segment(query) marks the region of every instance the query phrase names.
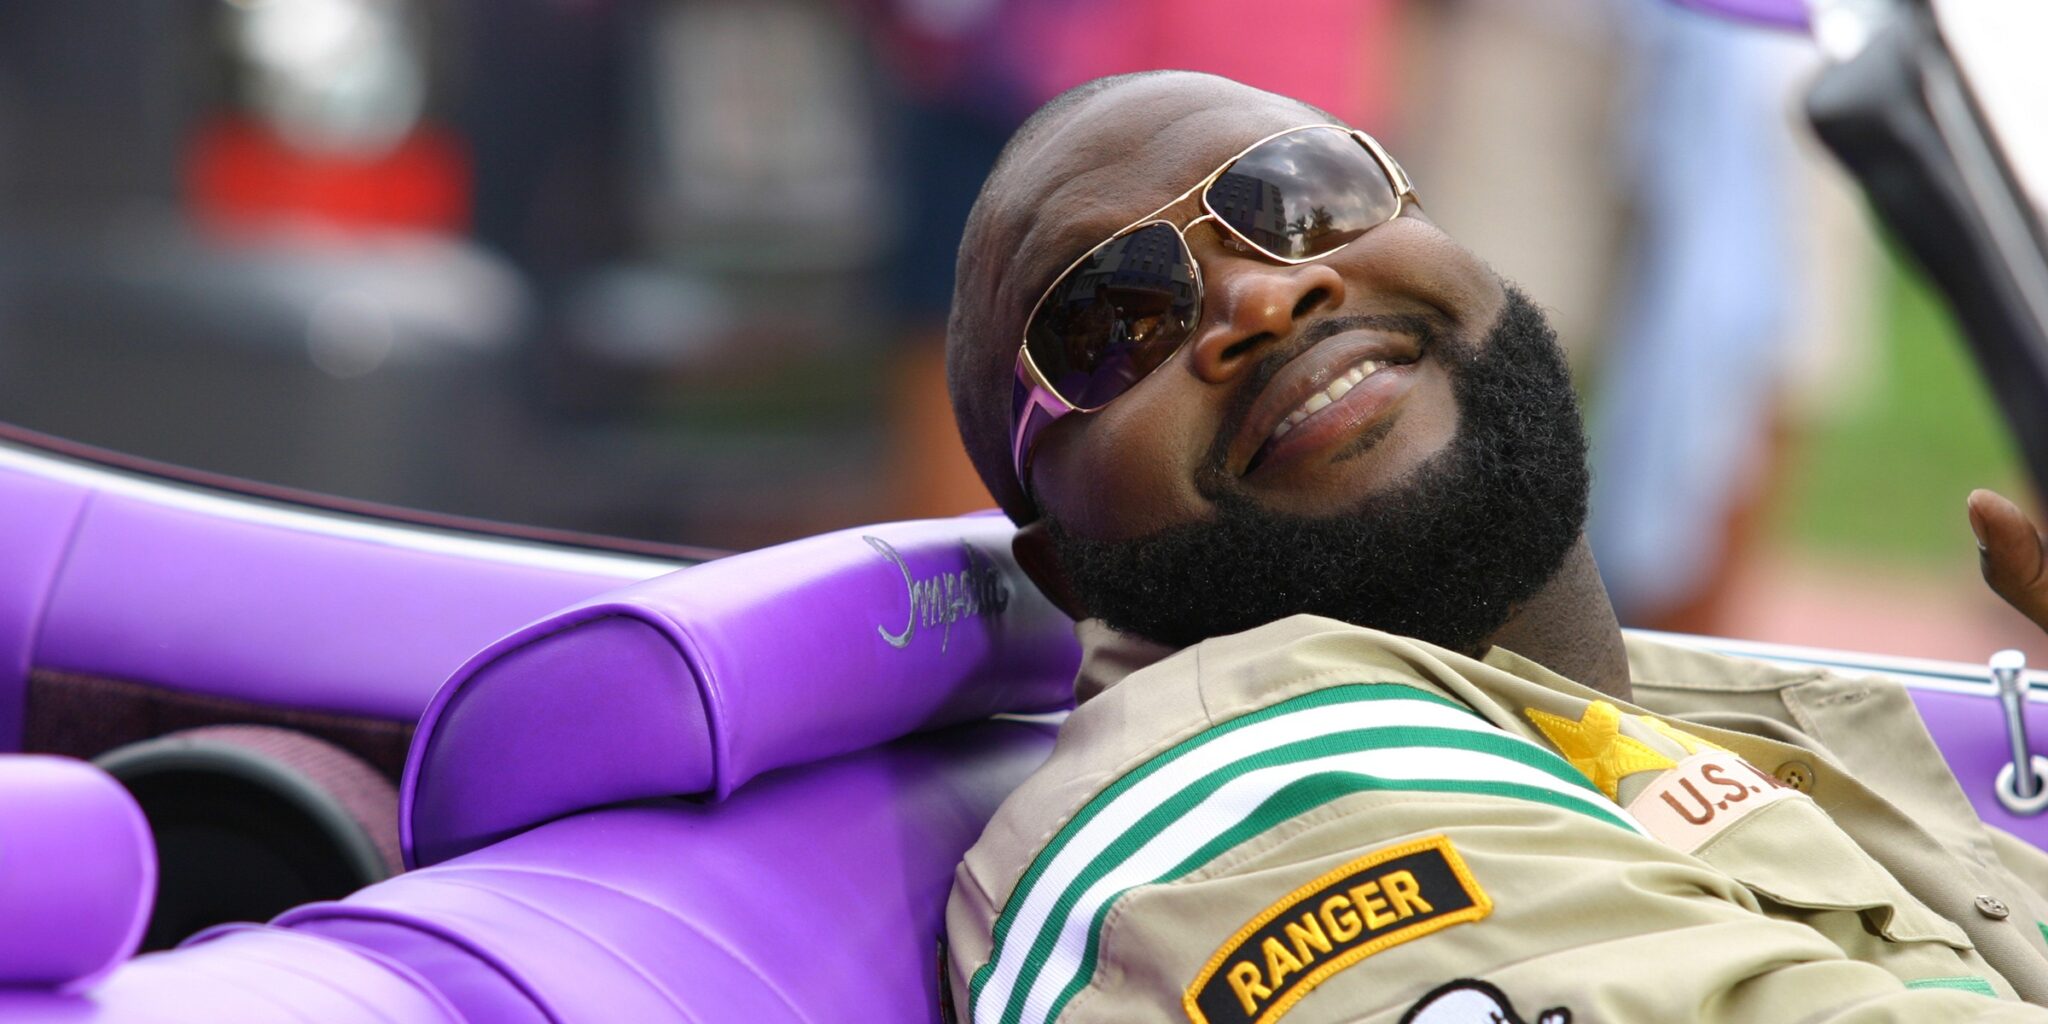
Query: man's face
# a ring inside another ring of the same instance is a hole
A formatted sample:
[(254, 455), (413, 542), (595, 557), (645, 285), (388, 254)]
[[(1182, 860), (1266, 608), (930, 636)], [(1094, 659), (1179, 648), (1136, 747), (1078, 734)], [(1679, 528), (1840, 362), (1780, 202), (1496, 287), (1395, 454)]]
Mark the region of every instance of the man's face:
[[(1494, 606), (1524, 597), (1561, 562), (1559, 519), (1569, 548), (1583, 517), (1583, 456), (1567, 381), (1539, 313), (1510, 297), (1495, 274), (1412, 208), (1324, 260), (1289, 267), (1233, 246), (1211, 225), (1187, 236), (1205, 280), (1200, 325), (1172, 359), (1096, 413), (1065, 417), (1041, 433), (1029, 481), (1072, 581), (1094, 614), (1159, 639), (1184, 642), (1296, 611), (1313, 611), (1423, 636), (1411, 622), (1385, 622), (1381, 609), (1316, 598), (1276, 576), (1342, 578), (1347, 589), (1384, 582), (1406, 591), (1453, 584), (1439, 610), (1451, 613), (1481, 597)], [(1177, 76), (1122, 85), (1090, 99), (1017, 159), (1007, 202), (1021, 203), (1013, 260), (998, 290), (999, 335), (1015, 338), (1037, 293), (1078, 254), (1187, 188), (1249, 143), (1272, 132), (1322, 120), (1296, 103), (1220, 80)], [(1578, 473), (1576, 510), (1473, 501), (1459, 489), (1511, 490), (1526, 484), (1480, 478), (1502, 456), (1558, 464), (1561, 445)], [(1439, 575), (1475, 570), (1440, 558), (1433, 546), (1476, 544), (1540, 565), (1502, 566), (1518, 578), (1512, 588), (1489, 595), (1459, 593), (1465, 584)], [(1490, 417), (1516, 419), (1526, 398), (1562, 398), (1567, 429), (1545, 431), (1546, 452), (1515, 451), (1526, 424), (1494, 423), (1461, 430), (1461, 410), (1490, 394)], [(1515, 517), (1518, 511), (1550, 520), (1541, 538), (1490, 546), (1474, 515)], [(1498, 626), (1506, 609), (1488, 609), (1484, 622), (1461, 623), (1456, 639)], [(1486, 357), (1503, 338), (1518, 350), (1513, 368)], [(1343, 389), (1365, 358), (1384, 367)], [(1533, 346), (1548, 350), (1532, 370), (1519, 351)], [(1192, 205), (1167, 212), (1183, 223)], [(1188, 596), (1189, 587), (1224, 592)]]
[[(1210, 517), (1218, 494), (1240, 493), (1277, 512), (1319, 516), (1383, 490), (1448, 444), (1458, 425), (1445, 364), (1428, 351), (1409, 366), (1389, 368), (1274, 441), (1274, 429), (1367, 356), (1413, 357), (1422, 323), (1451, 336), (1478, 336), (1500, 315), (1505, 295), (1495, 275), (1413, 208), (1327, 259), (1289, 267), (1228, 246), (1214, 226), (1198, 226), (1187, 239), (1204, 275), (1204, 299), (1198, 331), (1169, 362), (1096, 414), (1067, 417), (1041, 434), (1032, 467), (1032, 491), (1040, 506), (1077, 534), (1106, 540), (1146, 535), (1166, 526)], [(1179, 77), (1134, 82), (1090, 99), (1018, 163), (1013, 201), (1031, 210), (1001, 290), (998, 337), (1020, 338), (1024, 316), (1039, 293), (1075, 256), (1175, 196), (1260, 136), (1322, 119), (1292, 101), (1214, 79)]]

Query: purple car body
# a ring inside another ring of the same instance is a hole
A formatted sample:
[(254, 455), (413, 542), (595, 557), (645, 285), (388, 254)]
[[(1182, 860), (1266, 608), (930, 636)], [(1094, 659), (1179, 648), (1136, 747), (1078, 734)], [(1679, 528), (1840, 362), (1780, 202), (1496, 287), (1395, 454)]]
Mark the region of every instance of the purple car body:
[[(690, 567), (382, 523), (159, 481), (16, 447), (0, 447), (0, 667), (0, 718), (16, 751), (87, 733), (52, 718), (74, 707), (53, 691), (99, 683), (239, 713), (312, 714), (314, 725), (417, 720), (395, 805), (408, 870), (346, 897), (293, 908), (267, 922), (214, 926), (170, 950), (132, 957), (153, 897), (156, 866), (147, 823), (119, 785), (81, 761), (34, 754), (0, 755), (0, 828), (9, 856), (0, 887), (0, 1019), (56, 1021), (788, 1021), (937, 1019), (940, 920), (953, 866), (1002, 799), (1050, 750), (1048, 716), (1066, 700), (1077, 651), (1065, 619), (1016, 573), (1003, 518), (985, 515), (846, 530)], [(2005, 757), (1995, 693), (1974, 669), (1693, 640), (1781, 661), (1809, 660), (1902, 675), (1984, 819), (2048, 846), (2048, 823), (2007, 813), (1990, 786)]]
[(989, 720), (996, 712), (1056, 710), (1065, 700), (1075, 652), (1065, 619), (1015, 574), (1001, 517), (894, 524), (818, 537), (677, 571), (672, 564), (460, 535), (275, 504), (140, 476), (17, 447), (0, 448), (0, 535), (10, 570), (0, 585), (0, 700), (10, 748), (103, 756), (93, 745), (138, 740), (70, 720), (90, 711), (67, 692), (84, 688), (116, 719), (154, 719), (129, 707), (211, 710), (225, 720), (306, 721), (370, 761), (378, 725), (422, 723), (412, 740), (397, 821), (414, 869), (339, 902), (300, 907), (266, 925), (228, 925), (130, 962), (154, 892), (148, 825), (116, 785), (83, 762), (27, 753), (0, 758), (0, 816), (11, 838), (0, 912), (15, 940), (0, 946), (0, 1018), (60, 1020), (724, 1020), (746, 1011), (763, 1019), (916, 1018), (936, 1013), (935, 948), (951, 868), (1003, 796), (1047, 751), (1052, 730), (1043, 723)]

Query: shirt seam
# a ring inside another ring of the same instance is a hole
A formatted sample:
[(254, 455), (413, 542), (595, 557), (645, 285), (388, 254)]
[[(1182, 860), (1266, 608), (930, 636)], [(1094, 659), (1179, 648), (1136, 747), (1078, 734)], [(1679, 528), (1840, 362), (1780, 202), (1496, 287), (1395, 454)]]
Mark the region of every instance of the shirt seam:
[(1733, 693), (1756, 694), (1780, 691), (1828, 677), (1829, 673), (1823, 670), (1816, 670), (1797, 675), (1773, 678), (1756, 684), (1732, 684), (1725, 680), (1704, 681), (1663, 677), (1639, 677), (1632, 679), (1631, 685), (1638, 688), (1671, 690), (1695, 693)]

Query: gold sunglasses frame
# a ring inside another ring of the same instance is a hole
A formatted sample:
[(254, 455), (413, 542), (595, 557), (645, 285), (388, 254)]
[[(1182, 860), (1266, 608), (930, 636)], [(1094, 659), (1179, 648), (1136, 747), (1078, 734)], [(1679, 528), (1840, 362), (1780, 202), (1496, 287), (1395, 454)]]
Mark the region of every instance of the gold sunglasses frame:
[[(1049, 424), (1069, 414), (1095, 412), (1109, 403), (1082, 409), (1059, 394), (1033, 360), (1029, 350), (1029, 329), (1059, 283), (1109, 243), (1159, 223), (1173, 229), (1192, 269), (1195, 314), (1184, 338), (1146, 376), (1167, 364), (1200, 329), (1204, 291), (1201, 265), (1188, 242), (1187, 233), (1203, 222), (1214, 222), (1220, 229), (1262, 257), (1283, 265), (1295, 266), (1331, 257), (1357, 241), (1356, 237), (1324, 252), (1297, 259), (1274, 254), (1226, 222), (1210, 205), (1206, 191), (1235, 164), (1264, 145), (1289, 135), (1318, 130), (1337, 131), (1360, 143), (1376, 163), (1395, 193), (1395, 208), (1388, 218), (1361, 231), (1358, 237), (1401, 216), (1409, 204), (1420, 200), (1403, 169), (1375, 138), (1362, 131), (1335, 124), (1322, 123), (1297, 126), (1276, 132), (1249, 144), (1187, 190), (1149, 214), (1116, 231), (1088, 249), (1054, 276), (1033, 306), (1026, 320), (1016, 362), (1012, 430), (1013, 468), (1024, 495), (1030, 496), (1028, 469), (1037, 436)], [(1201, 214), (1180, 225), (1162, 215), (1201, 193)]]

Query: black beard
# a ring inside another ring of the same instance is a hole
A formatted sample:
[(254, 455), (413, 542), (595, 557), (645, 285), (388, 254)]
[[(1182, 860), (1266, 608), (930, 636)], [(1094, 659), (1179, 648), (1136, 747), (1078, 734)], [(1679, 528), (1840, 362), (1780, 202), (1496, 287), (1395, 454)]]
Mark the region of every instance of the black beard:
[(1446, 335), (1428, 341), (1449, 371), (1460, 417), (1455, 439), (1388, 492), (1326, 518), (1273, 513), (1233, 488), (1214, 489), (1215, 518), (1124, 541), (1098, 541), (1076, 536), (1047, 515), (1056, 555), (1085, 607), (1113, 628), (1178, 648), (1301, 613), (1315, 614), (1414, 638), (1476, 656), (1516, 608), (1552, 579), (1575, 544), (1586, 519), (1589, 482), (1584, 434), (1566, 360), (1541, 310), (1510, 285), (1506, 305), (1478, 351)]

